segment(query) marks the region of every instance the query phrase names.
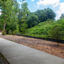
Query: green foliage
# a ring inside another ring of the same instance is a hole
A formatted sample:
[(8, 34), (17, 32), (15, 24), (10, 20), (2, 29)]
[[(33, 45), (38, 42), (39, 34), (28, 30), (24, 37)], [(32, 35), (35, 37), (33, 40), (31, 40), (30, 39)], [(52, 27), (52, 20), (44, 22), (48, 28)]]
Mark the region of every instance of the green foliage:
[(11, 35), (12, 34), (12, 30), (9, 30), (8, 33), (9, 34)]
[(60, 18), (61, 19), (63, 19), (64, 18), (64, 14), (62, 14)]
[(49, 38), (55, 39), (58, 40), (64, 40), (64, 21), (63, 17), (64, 19), (64, 14), (61, 15), (60, 20), (56, 21), (54, 20), (56, 15), (52, 9), (48, 8), (43, 10), (39, 10), (35, 12), (33, 12), (31, 13), (28, 8), (27, 5), (27, 3), (26, 2), (22, 2), (21, 9), (19, 9), (18, 5), (19, 7), (19, 5), (16, 0), (0, 0), (0, 8), (2, 11), (2, 15), (0, 17), (0, 30), (3, 30), (2, 34), (4, 35), (7, 34), (21, 34), (19, 33), (23, 34), (36, 37)]
[(58, 24), (57, 24), (53, 26), (49, 32), (49, 36), (50, 34), (52, 38), (57, 40), (61, 40), (63, 35), (62, 34), (62, 33), (64, 30), (62, 26)]
[(1, 14), (0, 19), (0, 29), (2, 32), (3, 28), (3, 19)]
[[(38, 37), (46, 38), (50, 38), (58, 40), (64, 40), (64, 19), (60, 19), (62, 20), (54, 21), (50, 20), (45, 22), (42, 22), (37, 25), (36, 26), (31, 28), (26, 31), (26, 35), (27, 35)], [(28, 33), (29, 34), (27, 34), (27, 33)]]
[(48, 35), (48, 31), (51, 27), (51, 26), (53, 23), (53, 21), (45, 21), (47, 22), (42, 22), (40, 23), (36, 26), (27, 30), (26, 33), (31, 34), (38, 35), (42, 36), (41, 35), (43, 36), (47, 36)]
[(30, 28), (38, 24), (39, 23), (38, 16), (36, 15), (31, 13), (27, 18), (27, 19), (28, 28)]
[(3, 30), (2, 35), (6, 35), (6, 31), (5, 33)]
[(16, 0), (1, 0), (1, 5), (0, 5), (2, 12), (2, 16), (0, 20), (2, 22), (3, 21), (2, 25), (3, 27), (2, 29), (4, 33), (5, 31), (8, 35), (9, 34), (11, 33), (11, 35), (13, 31), (16, 30), (16, 26), (18, 22), (18, 15), (17, 17), (18, 9), (18, 5)]
[(27, 16), (29, 12), (28, 8), (27, 7), (27, 3), (23, 3), (22, 6), (21, 13), (20, 11), (21, 15), (22, 16), (18, 15), (20, 16), (19, 21), (20, 21), (19, 24), (20, 25), (19, 28), (20, 32), (23, 32), (24, 33), (27, 28)]
[(47, 20), (50, 19), (54, 20), (56, 16), (56, 15), (52, 9), (48, 8), (47, 9), (41, 10), (36, 11), (35, 13), (38, 17), (39, 21), (42, 22)]

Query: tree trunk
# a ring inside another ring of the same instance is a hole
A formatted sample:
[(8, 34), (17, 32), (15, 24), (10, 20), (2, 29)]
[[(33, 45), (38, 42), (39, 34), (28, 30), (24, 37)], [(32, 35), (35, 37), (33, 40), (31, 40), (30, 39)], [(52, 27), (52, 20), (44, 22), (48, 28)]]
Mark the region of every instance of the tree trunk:
[(3, 31), (5, 32), (6, 30), (6, 23), (4, 23)]
[(1, 34), (5, 35), (6, 33), (6, 23), (4, 23), (3, 29), (3, 33)]

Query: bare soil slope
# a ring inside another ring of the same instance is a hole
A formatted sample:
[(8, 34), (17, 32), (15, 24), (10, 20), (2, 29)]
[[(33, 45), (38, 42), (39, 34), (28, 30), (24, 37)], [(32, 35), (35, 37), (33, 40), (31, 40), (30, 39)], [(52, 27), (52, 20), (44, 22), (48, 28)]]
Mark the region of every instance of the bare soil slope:
[(13, 41), (18, 43), (21, 44), (34, 48), (48, 53), (53, 55), (58, 56), (62, 58), (64, 58), (64, 44), (59, 43), (61, 44), (59, 46), (57, 46), (57, 42), (55, 42), (44, 40), (31, 38), (21, 36), (11, 35), (4, 35), (6, 36), (0, 35), (0, 37)]

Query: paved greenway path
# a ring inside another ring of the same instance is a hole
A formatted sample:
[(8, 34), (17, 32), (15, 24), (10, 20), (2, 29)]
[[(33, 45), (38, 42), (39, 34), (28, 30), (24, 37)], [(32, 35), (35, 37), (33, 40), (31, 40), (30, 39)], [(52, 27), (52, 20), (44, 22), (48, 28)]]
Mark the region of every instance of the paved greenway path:
[(7, 59), (10, 63), (11, 64), (64, 64), (64, 59), (62, 59), (58, 57), (48, 54), (44, 52), (39, 51), (25, 46), (20, 44), (15, 43), (11, 41), (1, 38), (0, 39), (0, 51)]

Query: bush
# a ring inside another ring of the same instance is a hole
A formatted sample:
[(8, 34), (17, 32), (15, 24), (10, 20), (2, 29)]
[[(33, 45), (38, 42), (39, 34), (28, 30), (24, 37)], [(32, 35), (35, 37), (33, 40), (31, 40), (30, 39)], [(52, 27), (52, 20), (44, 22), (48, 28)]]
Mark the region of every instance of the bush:
[(36, 26), (31, 28), (26, 31), (26, 34), (32, 36), (44, 38), (49, 38), (59, 40), (64, 40), (64, 19), (59, 19), (61, 20), (55, 21), (54, 22), (50, 20), (45, 22), (42, 22), (37, 25)]
[[(28, 34), (30, 34), (30, 35), (34, 35), (34, 36), (36, 35), (37, 36), (38, 35), (40, 37), (40, 36), (42, 37), (44, 37), (44, 36), (47, 37), (49, 29), (50, 29), (52, 24), (53, 24), (53, 21), (46, 21), (46, 22), (42, 22), (35, 26), (36, 26), (29, 29), (26, 31), (26, 34), (28, 33)], [(42, 35), (42, 36), (41, 36)]]
[(50, 31), (49, 32), (51, 37), (57, 40), (62, 39), (61, 37), (62, 37), (61, 33), (62, 29), (62, 26), (58, 25), (54, 25)]
[(12, 34), (15, 35), (20, 33), (18, 32), (20, 31), (16, 30), (15, 31), (14, 30)]
[(12, 30), (9, 30), (8, 33), (9, 34), (11, 35), (12, 34)]
[(2, 35), (6, 35), (6, 32), (4, 31), (3, 30)]

